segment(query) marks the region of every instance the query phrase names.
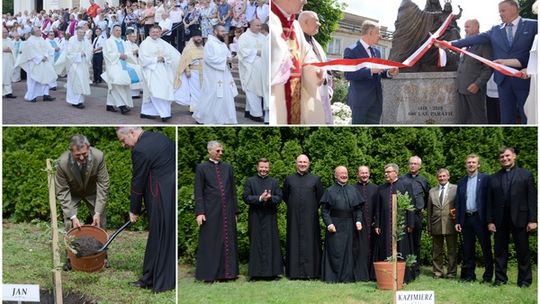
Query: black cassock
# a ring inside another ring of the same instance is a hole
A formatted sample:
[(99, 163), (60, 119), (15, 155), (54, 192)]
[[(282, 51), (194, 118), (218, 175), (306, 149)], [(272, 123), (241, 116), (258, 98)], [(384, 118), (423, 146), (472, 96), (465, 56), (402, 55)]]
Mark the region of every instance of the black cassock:
[(227, 163), (207, 161), (196, 166), (195, 189), (195, 209), (196, 215), (205, 214), (206, 220), (200, 227), (198, 248), (196, 258), (196, 273), (194, 277), (198, 280), (209, 281), (233, 279), (237, 278), (239, 271), (238, 260), (236, 219), (237, 207), (236, 186), (232, 167)]
[(284, 183), (283, 192), (283, 199), (287, 204), (287, 229), (286, 252), (286, 277), (293, 279), (311, 279), (320, 277), (321, 255), (321, 241), (318, 210), (320, 198), (322, 197), (323, 189), (320, 178), (310, 173), (302, 174), (296, 173), (287, 177)]
[[(262, 177), (258, 175), (247, 179), (244, 188), (243, 198), (245, 203), (249, 205), (248, 230), (250, 241), (248, 276), (252, 278), (274, 277), (283, 274), (283, 263), (280, 248), (279, 233), (277, 223), (277, 207), (282, 198), (282, 192), (276, 179), (269, 177)], [(260, 196), (266, 190), (271, 190), (272, 199), (268, 201), (260, 201)]]
[(140, 281), (147, 285), (151, 285), (154, 292), (159, 292), (176, 288), (175, 274), (176, 270), (176, 256), (175, 252), (176, 240), (176, 216), (175, 173), (176, 167), (175, 154), (175, 144), (167, 137), (161, 133), (143, 132), (132, 151), (132, 158), (133, 172), (131, 186), (131, 204), (130, 211), (135, 214), (140, 214), (143, 199), (148, 214), (149, 224), (149, 233), (143, 263), (143, 274)]
[(360, 233), (362, 241), (369, 246), (365, 248), (361, 247), (361, 255), (364, 256), (368, 266), (370, 280), (376, 280), (373, 263), (374, 259), (373, 252), (379, 238), (375, 232), (374, 223), (375, 222), (374, 215), (375, 205), (377, 201), (377, 193), (378, 185), (371, 183), (361, 183), (359, 182), (354, 185), (358, 191), (362, 196), (365, 203), (362, 207), (363, 220), (362, 222), (363, 228)]
[[(369, 280), (368, 268), (366, 261), (366, 250), (361, 250), (367, 248), (367, 242), (361, 238), (361, 233), (356, 228), (356, 222), (363, 223), (362, 208), (365, 201), (353, 185), (341, 185), (336, 183), (325, 191), (321, 200), (321, 214), (326, 227), (332, 224), (336, 227), (336, 232), (332, 233), (327, 230), (325, 240), (322, 262), (322, 266), (321, 277), (323, 281), (330, 282), (348, 282), (365, 281)], [(365, 229), (370, 227), (362, 227)]]
[[(375, 227), (379, 227), (381, 230), (381, 235), (377, 247), (374, 251), (374, 257), (376, 261), (383, 261), (392, 256), (392, 249), (391, 245), (392, 239), (392, 224), (391, 220), (392, 212), (392, 195), (398, 191), (403, 194), (406, 192), (410, 195), (413, 193), (411, 184), (400, 178), (393, 184), (386, 183), (379, 186), (377, 193), (377, 203), (375, 207)], [(397, 244), (397, 250), (403, 258), (410, 254), (414, 254), (412, 233), (406, 233), (406, 231), (401, 240)], [(406, 226), (414, 225), (414, 211), (407, 211), (405, 218)], [(414, 271), (411, 271), (410, 267), (406, 268), (404, 281), (407, 282), (414, 280)]]

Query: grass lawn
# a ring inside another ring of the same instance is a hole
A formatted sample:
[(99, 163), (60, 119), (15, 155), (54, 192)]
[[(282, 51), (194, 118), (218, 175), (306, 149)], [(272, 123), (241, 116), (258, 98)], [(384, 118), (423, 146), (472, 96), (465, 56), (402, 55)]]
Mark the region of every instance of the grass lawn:
[[(122, 231), (111, 244), (108, 250), (110, 268), (106, 268), (100, 272), (94, 273), (88, 273), (72, 271), (68, 272), (62, 272), (62, 281), (64, 293), (68, 292), (81, 294), (90, 300), (100, 303), (120, 304), (125, 303), (175, 303), (175, 290), (157, 294), (152, 293), (151, 290), (137, 288), (128, 286), (128, 282), (136, 281), (142, 272), (142, 265), (147, 236), (147, 232), (140, 232)], [(52, 290), (52, 269), (51, 231), (46, 223), (28, 224), (15, 224), (8, 221), (3, 221), (3, 283), (39, 284), (41, 288)], [(115, 231), (108, 231), (109, 235)], [(61, 261), (64, 262), (65, 255)]]
[[(242, 265), (240, 271), (241, 275), (239, 279), (233, 282), (207, 284), (194, 281), (194, 266), (179, 265), (179, 273), (178, 298), (180, 303), (279, 303), (295, 304), (318, 303), (346, 304), (353, 303), (392, 303), (392, 292), (376, 290), (376, 282), (367, 282), (344, 284), (329, 284), (318, 281), (293, 281), (283, 278), (278, 281), (264, 282), (248, 282), (245, 275), (247, 271), (246, 265)], [(536, 265), (533, 269), (533, 286), (527, 289), (522, 289), (516, 286), (517, 266), (513, 265), (509, 270), (509, 284), (501, 287), (494, 287), (477, 283), (461, 283), (456, 280), (436, 279), (431, 278), (431, 267), (423, 267), (421, 276), (413, 282), (405, 286), (403, 290), (434, 290), (436, 303), (494, 303), (498, 304), (509, 303), (537, 303), (537, 284)], [(476, 269), (477, 277), (481, 277), (482, 269)]]

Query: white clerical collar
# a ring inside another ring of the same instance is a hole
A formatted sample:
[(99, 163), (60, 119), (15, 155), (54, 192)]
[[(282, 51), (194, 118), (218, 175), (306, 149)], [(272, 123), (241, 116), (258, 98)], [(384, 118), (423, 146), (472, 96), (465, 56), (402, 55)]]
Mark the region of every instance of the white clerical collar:
[(220, 162), (211, 158), (209, 158), (209, 161), (215, 164), (218, 164)]
[(346, 183), (344, 184), (338, 181), (337, 180), (337, 184), (341, 186), (342, 187), (346, 186), (347, 184)]
[(290, 14), (284, 11), (280, 6), (275, 3), (274, 3), (275, 5), (280, 11), (284, 16), (287, 19), (291, 19), (289, 18), (293, 15), (291, 14)]

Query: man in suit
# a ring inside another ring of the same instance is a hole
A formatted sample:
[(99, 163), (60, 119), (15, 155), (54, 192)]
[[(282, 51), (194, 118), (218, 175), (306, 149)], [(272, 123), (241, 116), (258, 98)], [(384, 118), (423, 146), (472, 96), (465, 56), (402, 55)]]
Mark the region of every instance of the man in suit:
[(77, 217), (77, 212), (80, 205), (81, 201), (85, 201), (93, 218), (92, 225), (100, 227), (106, 227), (105, 210), (109, 187), (109, 177), (105, 161), (103, 152), (91, 146), (87, 138), (82, 135), (76, 135), (71, 138), (69, 146), (69, 151), (64, 152), (59, 158), (57, 170), (55, 176), (55, 181), (56, 195), (62, 207), (64, 218), (65, 231), (74, 228), (81, 227), (81, 222)]
[[(382, 93), (381, 78), (390, 78), (398, 74), (398, 69), (383, 70), (378, 69), (363, 68), (354, 72), (345, 72), (345, 78), (350, 81), (348, 96), (348, 104), (351, 108), (352, 112), (352, 124), (379, 124), (382, 113)], [(355, 44), (346, 48), (344, 54), (344, 59), (376, 58), (381, 58), (380, 50), (372, 47), (377, 44), (380, 38), (380, 32), (379, 25), (371, 21), (367, 20), (362, 24), (361, 31), (361, 39)]]
[(365, 202), (362, 206), (363, 221), (362, 222), (365, 228), (360, 231), (361, 238), (366, 239), (365, 243), (369, 245), (367, 252), (367, 257), (366, 261), (368, 264), (369, 278), (373, 281), (376, 279), (373, 265), (374, 259), (374, 248), (378, 240), (378, 235), (380, 234), (380, 230), (375, 231), (375, 205), (377, 201), (377, 192), (378, 186), (370, 181), (370, 168), (364, 165), (358, 167), (357, 175), (358, 181), (355, 186), (362, 196)]
[[(486, 85), (492, 73), (492, 69), (483, 64), (479, 61), (469, 56), (461, 55), (458, 66), (456, 82), (459, 95), (458, 106), (458, 122), (462, 124), (487, 124), (486, 102), (485, 98), (486, 92)], [(491, 59), (491, 47), (488, 45), (476, 45), (468, 48), (468, 51), (487, 59)], [(467, 37), (479, 34), (479, 23), (476, 19), (466, 20), (464, 28)]]
[(525, 288), (530, 286), (532, 282), (531, 260), (529, 250), (529, 233), (537, 228), (537, 194), (533, 175), (528, 171), (515, 165), (516, 154), (513, 148), (505, 147), (499, 151), (499, 161), (502, 168), (490, 177), (488, 185), (487, 202), (487, 219), (489, 231), (495, 233), (495, 244), (494, 248), (495, 258), (495, 280), (494, 285), (506, 284), (508, 279), (507, 275), (508, 249), (510, 232), (514, 241), (518, 266), (518, 277), (517, 282), (518, 286)]
[[(422, 210), (426, 207), (430, 186), (426, 178), (419, 173), (422, 167), (422, 161), (420, 157), (416, 156), (412, 156), (409, 160), (409, 172), (401, 177), (404, 180), (411, 184), (413, 201), (415, 208), (414, 224), (411, 228), (411, 230), (414, 253), (418, 258), (419, 261), (420, 254), (422, 227)], [(420, 272), (420, 267), (418, 262), (414, 265), (415, 276), (419, 276)]]
[(474, 154), (466, 156), (465, 165), (467, 172), (467, 176), (462, 177), (457, 184), (457, 192), (455, 204), (456, 212), (456, 221), (455, 228), (457, 232), (463, 234), (463, 264), (462, 268), (461, 279), (468, 282), (476, 280), (475, 268), (476, 264), (475, 257), (476, 240), (477, 238), (482, 250), (484, 265), (483, 283), (487, 283), (491, 282), (493, 275), (493, 259), (490, 236), (487, 229), (486, 214), (487, 203), (486, 203), (487, 187), (489, 176), (479, 172), (480, 164), (480, 157)]
[(430, 189), (427, 207), (428, 211), (428, 233), (432, 236), (433, 242), (432, 252), (433, 266), (433, 272), (434, 278), (439, 278), (443, 277), (443, 268), (444, 242), (446, 242), (447, 249), (448, 265), (446, 274), (446, 278), (455, 278), (457, 271), (457, 236), (454, 227), (454, 216), (453, 211), (456, 194), (457, 186), (448, 182), (450, 177), (449, 170), (442, 168), (437, 171), (437, 177), (439, 185)]
[[(500, 59), (515, 58), (519, 60), (522, 68), (528, 66), (529, 54), (534, 38), (537, 33), (537, 21), (535, 20), (522, 18), (518, 15), (519, 11), (519, 4), (517, 0), (504, 0), (499, 3), (499, 11), (501, 19), (503, 23), (495, 26), (486, 32), (473, 36), (451, 42), (452, 45), (459, 48), (469, 46), (481, 44), (491, 44), (493, 55), (493, 59)], [(515, 77), (506, 76), (496, 71), (494, 77), (494, 79), (498, 86), (501, 110), (501, 123), (506, 124), (527, 123), (523, 108), (529, 92), (530, 84), (530, 79), (522, 79)]]

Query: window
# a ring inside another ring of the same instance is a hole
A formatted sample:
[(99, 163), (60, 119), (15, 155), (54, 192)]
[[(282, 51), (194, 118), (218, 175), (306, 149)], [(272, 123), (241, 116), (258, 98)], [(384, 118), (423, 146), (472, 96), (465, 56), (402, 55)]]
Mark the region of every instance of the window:
[(341, 55), (341, 49), (342, 39), (338, 38), (332, 38), (332, 39), (329, 44), (327, 49), (327, 53), (330, 54), (337, 55)]

